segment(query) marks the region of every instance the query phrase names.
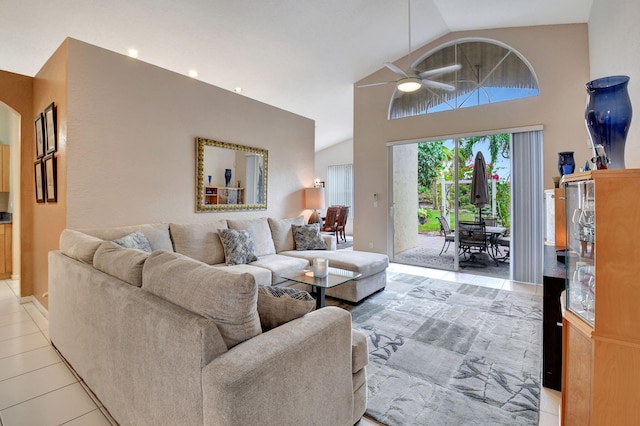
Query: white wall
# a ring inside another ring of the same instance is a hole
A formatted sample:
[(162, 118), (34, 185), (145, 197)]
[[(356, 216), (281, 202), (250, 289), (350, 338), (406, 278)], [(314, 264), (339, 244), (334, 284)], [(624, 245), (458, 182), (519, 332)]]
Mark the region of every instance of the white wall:
[(589, 33), (590, 72), (592, 79), (613, 75), (626, 75), (631, 77), (628, 88), (635, 116), (632, 120), (625, 148), (625, 167), (630, 168), (640, 168), (640, 50), (638, 46), (640, 39), (640, 26), (638, 22), (640, 15), (640, 2), (636, 0), (594, 0), (588, 27)]
[[(314, 121), (250, 99), (243, 96), (149, 64), (69, 38), (68, 85), (68, 115), (66, 145), (67, 159), (67, 227), (94, 227), (156, 222), (205, 222), (223, 217), (292, 217), (303, 213), (303, 188), (310, 186), (313, 180), (314, 152)], [(268, 150), (268, 209), (264, 211), (213, 213), (195, 213), (195, 140), (196, 136)]]
[[(315, 174), (314, 178), (318, 178), (322, 181), (327, 181), (327, 167), (335, 165), (340, 165), (353, 164), (353, 139), (349, 139), (340, 143), (339, 143), (315, 153)], [(348, 219), (345, 233), (349, 235), (353, 234), (354, 219)]]

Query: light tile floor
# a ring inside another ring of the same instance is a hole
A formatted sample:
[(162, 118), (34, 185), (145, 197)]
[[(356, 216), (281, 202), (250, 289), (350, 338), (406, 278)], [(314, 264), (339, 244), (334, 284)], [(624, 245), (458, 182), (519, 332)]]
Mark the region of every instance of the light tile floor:
[[(14, 426), (31, 425), (108, 426), (116, 424), (99, 402), (68, 367), (49, 343), (48, 320), (32, 303), (19, 304), (19, 281), (0, 280), (0, 426)], [(388, 271), (407, 273), (450, 281), (458, 281), (481, 286), (542, 295), (542, 287), (496, 278), (403, 265), (393, 263)], [(559, 425), (558, 410), (560, 402), (560, 393), (546, 388), (542, 388), (539, 426)], [(366, 418), (360, 422), (360, 426), (371, 426), (379, 424)]]

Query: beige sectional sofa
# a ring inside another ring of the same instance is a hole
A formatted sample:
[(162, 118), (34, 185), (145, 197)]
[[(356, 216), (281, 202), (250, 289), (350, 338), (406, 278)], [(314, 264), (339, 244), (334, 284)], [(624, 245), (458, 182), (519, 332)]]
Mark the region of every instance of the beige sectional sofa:
[[(319, 255), (330, 258), (331, 264), (360, 271), (363, 275), (344, 295), (344, 299), (355, 302), (384, 287), (388, 261), (384, 255), (322, 249), (319, 253), (297, 251), (287, 230), (301, 218), (289, 219), (263, 219), (217, 221), (205, 224), (151, 224), (127, 227), (78, 231), (66, 230), (61, 234), (60, 249), (49, 254), (49, 307), (50, 337), (55, 346), (121, 425), (167, 424), (196, 425), (347, 425), (356, 423), (366, 410), (366, 384), (367, 344), (364, 335), (352, 329), (350, 312), (334, 307), (315, 310), (293, 320), (271, 319), (282, 323), (267, 331), (262, 323), (282, 306), (303, 303), (287, 297), (266, 300), (274, 305), (266, 311), (258, 289), (260, 285), (288, 286), (280, 277), (282, 273), (307, 267)], [(244, 265), (226, 266), (217, 231), (227, 226), (234, 229), (249, 229), (254, 236), (257, 261)], [(153, 253), (124, 248), (110, 242), (136, 231), (147, 237)]]

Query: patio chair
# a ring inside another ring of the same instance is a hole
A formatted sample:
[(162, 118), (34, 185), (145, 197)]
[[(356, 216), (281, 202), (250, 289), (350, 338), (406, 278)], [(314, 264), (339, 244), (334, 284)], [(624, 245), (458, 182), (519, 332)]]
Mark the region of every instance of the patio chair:
[(459, 244), (459, 252), (461, 256), (469, 256), (463, 261), (466, 262), (477, 263), (477, 254), (481, 253), (485, 253), (491, 257), (496, 263), (496, 267), (498, 264), (497, 260), (493, 258), (493, 253), (490, 252), (490, 235), (487, 235), (484, 222), (458, 222)]
[(443, 246), (439, 255), (442, 255), (442, 253), (447, 251), (451, 243), (455, 240), (455, 236), (454, 231), (450, 229), (448, 221), (444, 217), (440, 216), (438, 218), (440, 225), (440, 232), (445, 237), (444, 241)]

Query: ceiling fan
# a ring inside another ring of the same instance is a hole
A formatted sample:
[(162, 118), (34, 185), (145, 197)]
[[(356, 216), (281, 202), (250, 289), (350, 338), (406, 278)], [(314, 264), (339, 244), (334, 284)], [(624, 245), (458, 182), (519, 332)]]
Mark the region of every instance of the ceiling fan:
[(460, 70), (462, 65), (456, 64), (447, 66), (421, 72), (411, 67), (411, 0), (408, 0), (408, 35), (409, 51), (408, 58), (409, 68), (406, 72), (391, 62), (385, 62), (384, 65), (397, 74), (399, 78), (394, 81), (389, 81), (362, 85), (357, 87), (367, 87), (395, 83), (398, 91), (403, 92), (412, 92), (416, 91), (422, 87), (428, 87), (448, 91), (455, 91), (455, 86), (430, 79), (444, 74)]

